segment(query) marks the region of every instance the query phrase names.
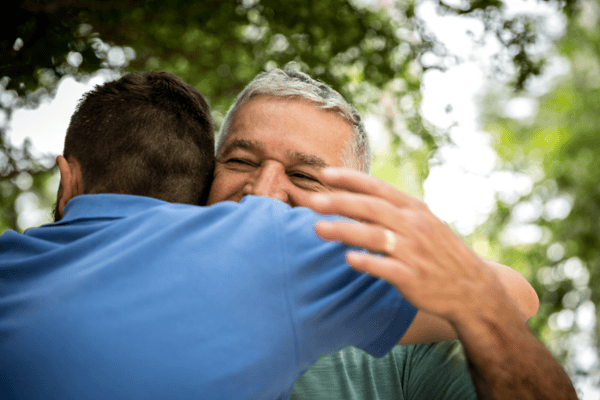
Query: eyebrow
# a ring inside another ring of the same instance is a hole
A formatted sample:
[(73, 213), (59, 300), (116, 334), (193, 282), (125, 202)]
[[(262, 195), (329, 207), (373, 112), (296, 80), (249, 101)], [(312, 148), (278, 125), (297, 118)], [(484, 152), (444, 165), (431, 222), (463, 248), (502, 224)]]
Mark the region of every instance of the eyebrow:
[[(289, 159), (296, 163), (307, 165), (320, 169), (328, 166), (324, 159), (320, 157), (296, 151), (289, 151), (285, 154)], [(265, 148), (262, 142), (254, 140), (234, 139), (227, 144), (223, 150), (219, 152), (218, 157), (225, 157), (232, 151), (237, 148), (254, 149), (265, 152)]]
[(328, 165), (323, 159), (317, 156), (311, 155), (306, 154), (301, 152), (287, 152), (287, 156), (292, 160), (298, 163), (308, 165), (319, 169), (327, 167)]
[(232, 151), (237, 148), (252, 149), (256, 149), (264, 151), (264, 147), (261, 142), (250, 140), (238, 139), (234, 139), (225, 145), (223, 150), (218, 153), (218, 157), (224, 157), (228, 155)]

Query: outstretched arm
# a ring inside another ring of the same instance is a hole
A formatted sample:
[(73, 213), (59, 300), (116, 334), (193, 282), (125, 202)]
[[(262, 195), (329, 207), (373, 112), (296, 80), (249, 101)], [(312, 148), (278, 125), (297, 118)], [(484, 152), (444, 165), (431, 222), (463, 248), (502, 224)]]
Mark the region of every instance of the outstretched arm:
[[(331, 169), (322, 171), (321, 180), (332, 187), (346, 191), (313, 195), (311, 207), (321, 213), (343, 215), (363, 223), (325, 222), (316, 225), (316, 232), (325, 239), (338, 241), (387, 255), (384, 257), (355, 252), (348, 253), (347, 258), (350, 265), (356, 269), (382, 278), (393, 284), (430, 322), (441, 321), (458, 334), (468, 358), (474, 383), (481, 398), (558, 399), (577, 399), (576, 393), (568, 377), (560, 365), (528, 329), (524, 318), (529, 314), (526, 307), (519, 307), (519, 300), (532, 301), (531, 293), (515, 297), (508, 294), (512, 289), (502, 274), (507, 272), (503, 266), (493, 268), (479, 257), (443, 223), (432, 214), (425, 204), (368, 175), (346, 169)], [(537, 310), (537, 295), (534, 306)]]

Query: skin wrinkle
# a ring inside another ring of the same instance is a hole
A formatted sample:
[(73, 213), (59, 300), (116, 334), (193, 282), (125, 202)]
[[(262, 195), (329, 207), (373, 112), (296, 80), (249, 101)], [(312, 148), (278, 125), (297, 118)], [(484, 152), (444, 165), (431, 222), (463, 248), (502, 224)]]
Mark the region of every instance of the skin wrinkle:
[(217, 152), (217, 157), (213, 185), (209, 195), (208, 204), (226, 200), (240, 201), (243, 196), (250, 194), (273, 197), (294, 206), (306, 204), (306, 196), (315, 192), (326, 192), (331, 190), (320, 182), (318, 174), (324, 167), (340, 165), (344, 150), (352, 134), (351, 127), (337, 114), (315, 108), (314, 104), (303, 100), (292, 102), (269, 97), (259, 96), (244, 104), (235, 116), (229, 133)]
[[(265, 153), (265, 147), (262, 142), (254, 140), (234, 139), (230, 143), (226, 144), (218, 156), (219, 159), (226, 158), (231, 152), (237, 148), (241, 148), (251, 150), (257, 150)], [(290, 161), (295, 164), (301, 164), (308, 165), (320, 169), (330, 166), (325, 161), (325, 160), (320, 157), (296, 151), (287, 151), (286, 155)]]

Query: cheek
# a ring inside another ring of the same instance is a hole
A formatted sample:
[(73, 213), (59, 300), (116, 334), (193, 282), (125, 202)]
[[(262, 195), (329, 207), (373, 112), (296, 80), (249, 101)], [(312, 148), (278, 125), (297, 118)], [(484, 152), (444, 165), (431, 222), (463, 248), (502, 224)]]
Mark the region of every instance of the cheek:
[(237, 198), (238, 193), (242, 190), (244, 184), (242, 179), (241, 179), (234, 174), (215, 174), (211, 187), (207, 203), (207, 205), (215, 204), (216, 203), (227, 200), (231, 200), (240, 201)]

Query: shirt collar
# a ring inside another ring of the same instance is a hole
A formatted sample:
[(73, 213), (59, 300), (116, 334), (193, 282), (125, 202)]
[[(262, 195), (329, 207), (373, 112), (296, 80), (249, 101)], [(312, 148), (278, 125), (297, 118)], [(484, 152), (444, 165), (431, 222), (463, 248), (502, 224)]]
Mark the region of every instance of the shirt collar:
[(168, 202), (150, 197), (120, 194), (87, 194), (77, 196), (70, 200), (65, 207), (63, 217), (59, 222), (49, 225), (68, 223), (76, 220), (104, 218), (120, 218), (135, 214), (160, 205), (169, 204)]

